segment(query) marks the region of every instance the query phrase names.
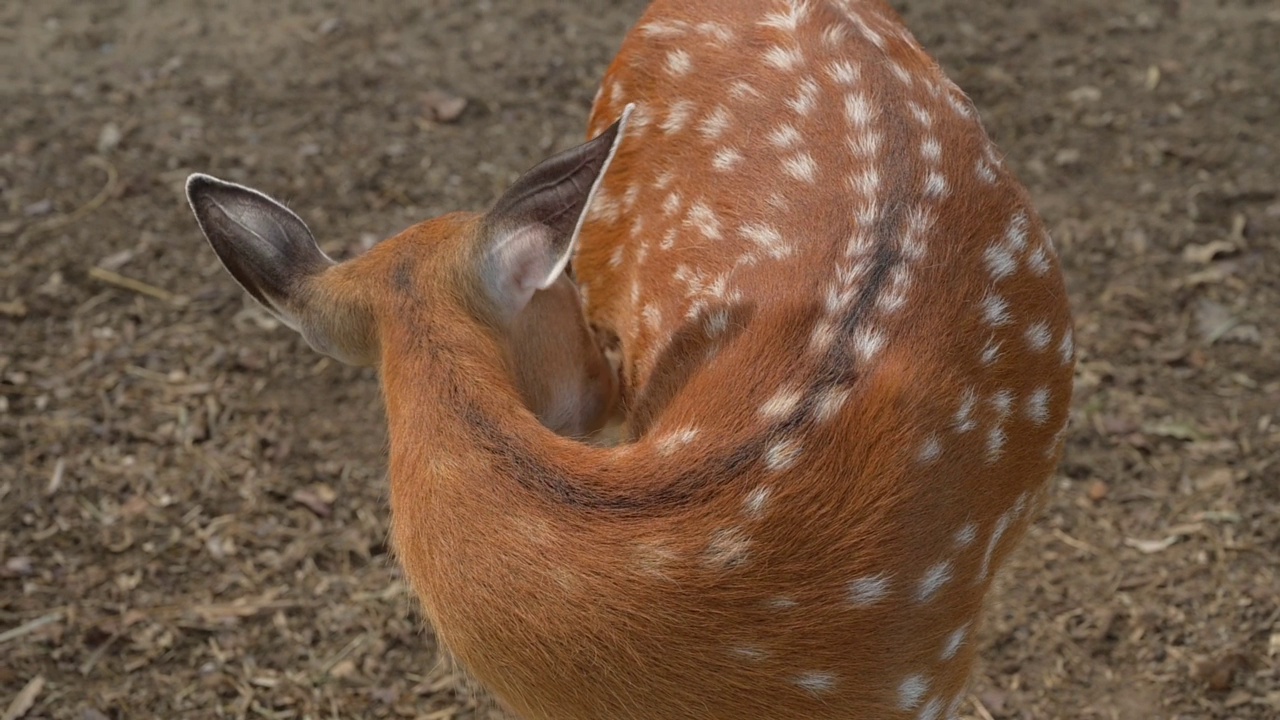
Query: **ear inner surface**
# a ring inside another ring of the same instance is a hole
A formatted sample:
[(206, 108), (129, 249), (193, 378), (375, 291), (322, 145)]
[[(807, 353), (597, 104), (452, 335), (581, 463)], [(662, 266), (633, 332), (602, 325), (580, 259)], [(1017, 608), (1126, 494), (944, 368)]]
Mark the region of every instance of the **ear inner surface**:
[(571, 258), (586, 211), (599, 188), (604, 174), (615, 155), (632, 108), (629, 104), (617, 122), (588, 142), (552, 156), (524, 174), (506, 191), (484, 218), (480, 276), (490, 299), (497, 307), (502, 318), (509, 321), (525, 307), (535, 292), (550, 287), (563, 273)]
[(186, 184), (188, 200), (202, 232), (227, 270), (248, 293), (287, 322), (293, 323), (285, 307), (302, 281), (334, 264), (319, 248), (305, 223), (293, 212), (267, 195), (246, 187), (201, 174), (192, 174)]

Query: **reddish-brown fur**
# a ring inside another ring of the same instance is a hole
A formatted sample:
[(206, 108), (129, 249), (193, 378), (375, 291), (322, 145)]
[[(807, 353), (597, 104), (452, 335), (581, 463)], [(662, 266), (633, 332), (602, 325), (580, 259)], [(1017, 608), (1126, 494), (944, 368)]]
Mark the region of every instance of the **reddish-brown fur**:
[[(593, 136), (634, 104), (635, 114), (584, 225), (574, 265), (595, 331), (619, 340), (629, 441), (616, 448), (593, 447), (555, 435), (537, 421), (513, 378), (511, 350), (474, 299), (479, 218), (460, 214), (421, 224), (315, 279), (314, 305), (328, 309), (358, 296), (373, 324), (390, 428), (392, 537), (406, 575), (439, 637), (464, 666), (525, 720), (943, 718), (954, 712), (972, 667), (974, 626), (994, 574), (1033, 517), (1061, 451), (1073, 373), (1070, 319), (1058, 262), (1022, 187), (997, 161), (971, 107), (881, 1), (787, 3), (782, 0), (656, 1), (624, 43), (592, 115)], [(801, 62), (762, 60), (774, 46), (799, 51)], [(718, 133), (698, 129), (722, 106), (730, 120)], [(678, 101), (690, 102), (684, 122), (661, 128)], [(794, 28), (766, 15), (803, 7)], [(714, 165), (726, 146), (740, 153), (727, 171)], [(768, 139), (785, 124), (796, 131), (788, 144)], [(858, 66), (856, 83), (837, 70), (840, 61)], [(880, 180), (856, 180), (872, 167)]]

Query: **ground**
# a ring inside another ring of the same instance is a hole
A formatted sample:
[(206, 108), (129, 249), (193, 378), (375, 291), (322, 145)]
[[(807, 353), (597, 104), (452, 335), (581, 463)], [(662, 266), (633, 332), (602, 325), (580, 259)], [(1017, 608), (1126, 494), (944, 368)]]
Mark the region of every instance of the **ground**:
[[(183, 176), (198, 170), (250, 183), (288, 200), (335, 255), (350, 255), (417, 220), (457, 208), (479, 208), (533, 161), (580, 140), (597, 78), (644, 3), (532, 0), (314, 2), (49, 0), (0, 7), (0, 458), (0, 711), (3, 718), (480, 717), (434, 649), (386, 551), (385, 435), (375, 376), (323, 360), (254, 305), (216, 262), (182, 200)], [(982, 661), (963, 711), (966, 718), (1280, 718), (1280, 54), (1280, 9), (1266, 0), (897, 0), (913, 30), (976, 103), (991, 134), (1033, 193), (1064, 257), (1081, 354), (1071, 432), (1052, 501), (996, 587), (980, 641)]]

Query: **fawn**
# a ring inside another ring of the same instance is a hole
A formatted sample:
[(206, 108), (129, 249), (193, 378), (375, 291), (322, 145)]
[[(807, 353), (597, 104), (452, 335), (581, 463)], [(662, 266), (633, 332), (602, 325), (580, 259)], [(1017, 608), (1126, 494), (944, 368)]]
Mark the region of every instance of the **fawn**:
[[(882, 0), (656, 0), (625, 39), (593, 106), (587, 142), (550, 158), (520, 177), (485, 214), (453, 214), (419, 224), (340, 265), (324, 257), (301, 219), (264, 194), (198, 174), (188, 180), (188, 196), (203, 232), (234, 279), (323, 353), (380, 369), (389, 426), (392, 537), (399, 562), (442, 644), (510, 710), (525, 720), (950, 718), (957, 712), (975, 656), (972, 639), (991, 581), (1039, 508), (1063, 447), (1076, 353), (1060, 263), (1024, 188), (999, 159), (973, 108)], [(617, 408), (626, 416), (624, 443), (610, 448), (580, 442)], [(603, 348), (617, 349), (616, 380)]]

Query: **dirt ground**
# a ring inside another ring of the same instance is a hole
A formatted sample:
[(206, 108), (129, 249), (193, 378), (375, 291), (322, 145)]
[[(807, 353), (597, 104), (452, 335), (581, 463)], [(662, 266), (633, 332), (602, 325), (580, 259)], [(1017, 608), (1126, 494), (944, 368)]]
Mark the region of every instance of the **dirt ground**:
[[(250, 183), (289, 201), (334, 255), (348, 255), (428, 215), (486, 205), (513, 176), (550, 152), (580, 141), (596, 81), (643, 1), (466, 0), (323, 2), (51, 0), (0, 5), (0, 569), (0, 718), (480, 718), (436, 653), (388, 556), (383, 422), (374, 374), (328, 363), (264, 314), (217, 264), (182, 200), (182, 178), (195, 169)], [(1280, 8), (1266, 0), (897, 0), (913, 29), (981, 108), (988, 129), (1034, 194), (1066, 261), (1081, 350), (1072, 434), (1052, 502), (998, 585), (981, 639), (982, 659), (965, 718), (1280, 718)]]

